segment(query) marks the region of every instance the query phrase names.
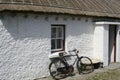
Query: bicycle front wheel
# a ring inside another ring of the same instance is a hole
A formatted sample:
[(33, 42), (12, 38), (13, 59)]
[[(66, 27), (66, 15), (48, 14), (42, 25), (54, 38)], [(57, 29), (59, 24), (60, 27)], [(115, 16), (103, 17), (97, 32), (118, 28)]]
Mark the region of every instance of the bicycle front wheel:
[(66, 77), (66, 75), (61, 73), (61, 72), (58, 71), (59, 68), (64, 67), (65, 67), (64, 63), (59, 60), (57, 61), (51, 62), (49, 66), (49, 70), (50, 74), (51, 75), (53, 79), (58, 80)]
[(79, 59), (77, 62), (77, 67), (79, 74), (81, 73), (86, 74), (90, 73), (94, 71), (94, 67), (92, 61), (89, 57), (84, 56), (80, 58)]

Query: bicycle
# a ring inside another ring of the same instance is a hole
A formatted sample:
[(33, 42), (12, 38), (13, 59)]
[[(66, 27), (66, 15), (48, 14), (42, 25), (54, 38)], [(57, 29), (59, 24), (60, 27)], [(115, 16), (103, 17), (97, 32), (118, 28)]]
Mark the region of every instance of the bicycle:
[[(58, 55), (60, 56), (56, 57), (49, 58), (51, 59), (51, 63), (49, 65), (49, 72), (53, 79), (57, 80), (62, 79), (66, 77), (74, 72), (74, 66), (76, 62), (77, 69), (80, 75), (80, 73), (86, 74), (90, 73), (94, 71), (94, 69), (92, 61), (89, 57), (83, 56), (80, 57), (78, 54), (80, 52), (76, 49), (75, 49), (71, 51), (67, 51), (70, 53), (73, 52), (76, 54), (72, 55), (74, 54), (68, 55), (65, 54), (68, 52), (59, 52)], [(76, 57), (73, 63), (72, 64), (72, 65), (69, 64), (66, 58), (67, 57), (73, 57), (71, 56), (76, 56)]]

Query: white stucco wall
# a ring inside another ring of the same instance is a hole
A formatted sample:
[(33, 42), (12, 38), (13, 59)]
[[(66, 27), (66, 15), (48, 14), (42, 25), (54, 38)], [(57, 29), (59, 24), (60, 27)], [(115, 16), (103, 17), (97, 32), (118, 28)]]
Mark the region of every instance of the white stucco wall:
[[(103, 25), (96, 25), (94, 33), (94, 52), (93, 56), (96, 57), (96, 58), (101, 60), (102, 62), (103, 60), (103, 41), (104, 29)], [(99, 55), (99, 56), (98, 57), (98, 55)]]
[(120, 62), (120, 25), (118, 25), (117, 30), (117, 48), (116, 61), (119, 62)]
[(81, 20), (78, 20), (76, 16), (74, 20), (69, 16), (68, 15), (66, 19), (63, 19), (67, 16), (60, 16), (57, 21), (56, 19), (56, 15), (52, 15), (48, 17), (48, 20), (45, 15), (40, 15), (36, 17), (36, 15), (29, 15), (28, 17), (24, 17), (24, 15), (22, 14), (17, 14), (15, 17), (9, 15), (11, 14), (7, 14), (0, 18), (0, 79), (13, 80), (13, 79), (18, 80), (32, 80), (36, 78), (38, 78), (49, 75), (48, 70), (49, 61), (48, 56), (51, 52), (51, 38), (50, 40), (51, 34), (51, 24), (65, 24), (66, 26), (66, 44), (65, 48), (66, 50), (70, 50), (75, 48), (79, 49), (81, 53), (79, 54), (83, 55), (92, 56), (93, 52), (93, 39), (94, 27), (93, 23), (90, 18), (86, 21), (87, 18), (81, 18)]
[(103, 61), (103, 66), (108, 66), (108, 54), (109, 50), (108, 52), (109, 48), (108, 50), (109, 42), (109, 25), (96, 23), (95, 25), (96, 25), (94, 33), (94, 57), (95, 57), (101, 61), (102, 63)]
[(90, 19), (88, 22), (85, 22), (85, 18), (84, 18), (80, 21), (70, 21), (71, 24), (66, 25), (70, 28), (67, 28), (66, 32), (67, 30), (67, 36), (66, 34), (67, 38), (66, 40), (67, 42), (66, 46), (67, 48), (66, 49), (70, 50), (75, 48), (80, 50), (80, 53), (79, 54), (83, 56), (93, 57), (93, 40), (94, 28), (93, 21), (92, 23)]

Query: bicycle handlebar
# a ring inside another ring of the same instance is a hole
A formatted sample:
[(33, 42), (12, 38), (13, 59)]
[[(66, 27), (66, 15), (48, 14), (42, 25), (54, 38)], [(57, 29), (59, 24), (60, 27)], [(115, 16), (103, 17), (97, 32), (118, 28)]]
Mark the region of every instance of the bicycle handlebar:
[(73, 49), (74, 52), (78, 50), (77, 49)]
[(72, 52), (79, 53), (79, 50), (75, 49), (71, 50), (73, 51), (69, 51), (67, 52)]

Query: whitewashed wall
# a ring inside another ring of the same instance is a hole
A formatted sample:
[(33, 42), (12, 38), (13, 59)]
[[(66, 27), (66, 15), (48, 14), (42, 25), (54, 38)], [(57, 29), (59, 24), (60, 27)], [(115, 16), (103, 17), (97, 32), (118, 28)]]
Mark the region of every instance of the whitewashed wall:
[(109, 33), (108, 29), (109, 31), (109, 25), (101, 24), (96, 24), (95, 30), (94, 33), (94, 49), (93, 56), (97, 59), (99, 59), (102, 63), (103, 61), (103, 66), (108, 66), (108, 55), (109, 57), (108, 53), (110, 52), (108, 52), (109, 48), (108, 50), (109, 42), (109, 38), (108, 40), (109, 36), (108, 38), (109, 34), (107, 33)]
[[(96, 57), (96, 58), (101, 60), (102, 62), (103, 60), (103, 48), (104, 44), (103, 41), (104, 37), (103, 39), (104, 33), (104, 26), (102, 25), (96, 25), (94, 33), (94, 52), (93, 56)], [(98, 55), (99, 55), (99, 56), (98, 57)]]
[(75, 16), (74, 19), (70, 16), (58, 16), (57, 15), (58, 19), (56, 19), (56, 15), (47, 16), (41, 15), (35, 16), (37, 15), (32, 15), (26, 16), (22, 14), (18, 14), (15, 16), (10, 16), (10, 14), (5, 14), (7, 15), (2, 15), (4, 16), (0, 18), (0, 79), (13, 80), (13, 79), (18, 80), (33, 80), (33, 79), (42, 77), (47, 76), (49, 75), (48, 70), (48, 66), (50, 62), (48, 58), (48, 56), (51, 52), (51, 39), (50, 41), (51, 33), (51, 24), (65, 24), (66, 26), (66, 50), (70, 50), (76, 48), (80, 50), (80, 54), (83, 55), (92, 56), (93, 52), (93, 40), (94, 26), (92, 20), (87, 18), (81, 18), (79, 21)]
[(120, 62), (120, 25), (118, 25), (117, 30), (117, 48), (116, 61), (119, 62)]

